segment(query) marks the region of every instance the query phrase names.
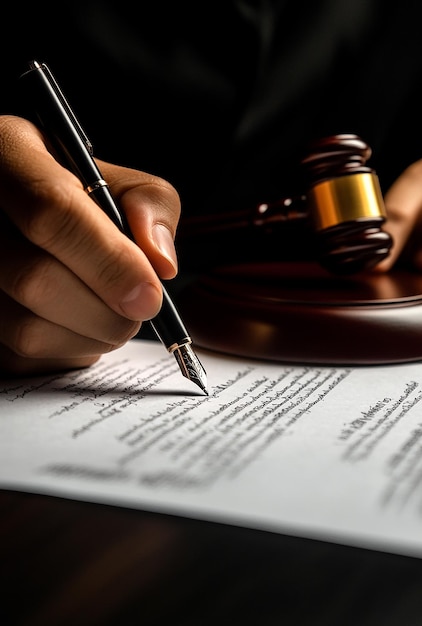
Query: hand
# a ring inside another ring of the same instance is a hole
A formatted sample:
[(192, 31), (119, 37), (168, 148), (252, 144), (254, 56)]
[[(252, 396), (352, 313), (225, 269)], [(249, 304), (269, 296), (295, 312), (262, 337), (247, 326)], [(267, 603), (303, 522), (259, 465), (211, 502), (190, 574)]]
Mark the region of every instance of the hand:
[(385, 272), (390, 270), (398, 261), (415, 270), (422, 271), (422, 160), (419, 160), (408, 167), (394, 183), (384, 197), (388, 220), (384, 229), (389, 232), (393, 238), (393, 246), (390, 256), (377, 265), (377, 270)]
[(13, 116), (0, 116), (0, 374), (27, 374), (90, 366), (103, 354), (121, 346), (138, 332), (142, 322), (154, 317), (160, 309), (162, 296), (160, 279), (171, 279), (177, 274), (177, 261), (173, 241), (180, 213), (180, 200), (174, 188), (162, 179), (139, 171), (97, 162), (114, 196), (126, 214), (138, 246), (123, 235), (83, 189), (79, 180), (56, 161), (46, 148), (42, 134), (28, 121)]

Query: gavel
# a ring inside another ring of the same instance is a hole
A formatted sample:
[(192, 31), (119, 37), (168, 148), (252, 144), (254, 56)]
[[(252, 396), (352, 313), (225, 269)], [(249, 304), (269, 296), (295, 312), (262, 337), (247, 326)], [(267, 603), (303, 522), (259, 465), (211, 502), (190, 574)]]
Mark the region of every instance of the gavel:
[(366, 164), (372, 153), (371, 149), (363, 139), (353, 134), (339, 134), (313, 141), (299, 164), (303, 174), (304, 192), (299, 195), (281, 198), (275, 202), (259, 204), (251, 210), (235, 211), (219, 215), (191, 218), (185, 226), (185, 233), (197, 236), (205, 231), (207, 235), (241, 229), (245, 227), (273, 232), (285, 222), (306, 222), (311, 229), (318, 262), (332, 274), (348, 275), (371, 269), (389, 254), (393, 242), (391, 236), (381, 228), (387, 220), (384, 202), (377, 174)]
[(392, 237), (381, 229), (386, 219), (384, 203), (377, 175), (366, 163), (371, 155), (371, 148), (357, 135), (344, 134), (322, 139), (311, 144), (309, 153), (301, 162), (307, 174), (308, 180), (307, 203), (316, 236), (320, 263), (332, 272), (346, 274), (372, 268), (389, 254), (392, 244)]

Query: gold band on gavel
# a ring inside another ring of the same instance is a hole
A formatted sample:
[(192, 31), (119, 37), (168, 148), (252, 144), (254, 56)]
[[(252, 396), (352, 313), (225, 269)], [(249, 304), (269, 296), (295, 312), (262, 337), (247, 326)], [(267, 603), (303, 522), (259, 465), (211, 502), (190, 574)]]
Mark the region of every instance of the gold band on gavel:
[(331, 179), (317, 184), (308, 191), (307, 198), (309, 207), (316, 230), (322, 230), (345, 222), (367, 218), (386, 218), (384, 202), (377, 175), (373, 173), (358, 173)]

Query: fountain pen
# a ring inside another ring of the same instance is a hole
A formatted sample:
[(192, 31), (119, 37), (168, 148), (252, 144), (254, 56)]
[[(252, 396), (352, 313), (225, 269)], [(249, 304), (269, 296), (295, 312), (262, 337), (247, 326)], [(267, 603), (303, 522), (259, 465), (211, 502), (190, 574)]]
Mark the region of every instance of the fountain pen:
[[(52, 146), (59, 160), (80, 179), (86, 191), (122, 232), (134, 241), (134, 238), (123, 212), (121, 212), (113, 198), (108, 186), (94, 160), (92, 145), (81, 126), (53, 75), (47, 65), (34, 60), (30, 62), (29, 69), (20, 76), (19, 81), (20, 92), (24, 103), (30, 103), (32, 112), (35, 116), (35, 123), (39, 124)], [(158, 337), (169, 353), (173, 353), (183, 375), (197, 385), (203, 392), (207, 393), (207, 380), (206, 373), (199, 359), (192, 348), (192, 341), (169, 295), (163, 285), (163, 300), (161, 310), (150, 323)]]

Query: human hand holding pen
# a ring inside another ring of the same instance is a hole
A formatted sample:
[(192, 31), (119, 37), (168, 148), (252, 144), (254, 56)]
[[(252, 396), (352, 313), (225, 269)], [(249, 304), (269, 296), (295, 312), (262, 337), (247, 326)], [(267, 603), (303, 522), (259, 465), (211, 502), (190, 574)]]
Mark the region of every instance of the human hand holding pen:
[(101, 167), (132, 228), (138, 246), (119, 231), (84, 190), (80, 181), (56, 161), (47, 149), (42, 133), (34, 126), (22, 118), (0, 117), (0, 279), (0, 369), (2, 373), (31, 373), (87, 366), (97, 361), (101, 355), (122, 345), (137, 333), (142, 322), (155, 316), (160, 308), (162, 293), (159, 279), (173, 278), (178, 270), (173, 241), (180, 212), (180, 200), (174, 188), (162, 179), (137, 171), (101, 163)]

